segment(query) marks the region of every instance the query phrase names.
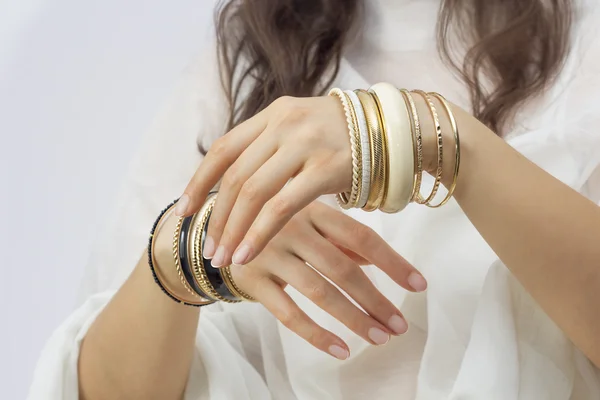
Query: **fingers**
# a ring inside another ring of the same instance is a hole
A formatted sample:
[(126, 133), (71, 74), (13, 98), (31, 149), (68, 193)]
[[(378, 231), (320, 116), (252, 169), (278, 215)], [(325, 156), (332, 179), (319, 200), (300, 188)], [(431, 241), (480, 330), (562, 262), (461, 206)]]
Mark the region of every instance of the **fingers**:
[(291, 245), (298, 257), (304, 260), (343, 290), (352, 298), (371, 316), (384, 325), (392, 332), (398, 335), (406, 333), (408, 325), (402, 314), (375, 286), (369, 279), (359, 265), (354, 262), (339, 249), (314, 231), (309, 237), (303, 237)]
[(349, 349), (346, 343), (337, 336), (318, 325), (311, 318), (306, 315), (282, 288), (269, 278), (263, 277), (255, 286), (256, 289), (249, 292), (260, 302), (286, 327), (297, 334), (315, 347), (341, 360), (346, 360), (349, 356)]
[(227, 170), (250, 144), (256, 139), (265, 128), (267, 123), (266, 111), (259, 112), (259, 114), (237, 126), (224, 136), (215, 141), (201, 164), (189, 183), (179, 201), (175, 210), (175, 214), (181, 216), (186, 216), (198, 211), (210, 191), (217, 183)]
[(326, 177), (322, 174), (315, 173), (311, 170), (306, 170), (301, 172), (294, 178), (277, 194), (266, 203), (237, 248), (233, 256), (237, 264), (245, 264), (252, 261), (256, 255), (260, 253), (269, 242), (285, 225), (294, 215), (312, 202), (323, 193), (327, 184)]
[(267, 164), (277, 150), (276, 144), (266, 135), (262, 135), (251, 144), (231, 166), (224, 175), (219, 188), (219, 193), (212, 212), (209, 224), (206, 243), (204, 250), (207, 258), (212, 258), (214, 254), (218, 256), (213, 261), (214, 266), (222, 266), (225, 262), (229, 265), (232, 249), (229, 249), (229, 255), (223, 257), (223, 248), (215, 254), (216, 245), (220, 243), (222, 233), (232, 209), (241, 191), (244, 196), (253, 197), (258, 195), (253, 188), (248, 185), (248, 179), (267, 162)]
[[(282, 189), (291, 177), (295, 175), (302, 166), (302, 157), (297, 153), (281, 149), (255, 171), (252, 176), (248, 177), (242, 185), (234, 186), (221, 186), (215, 208), (219, 205), (219, 214), (215, 215), (213, 210), (213, 216), (217, 217), (217, 224), (209, 234), (219, 245), (213, 260), (213, 266), (227, 265), (233, 262), (239, 265), (244, 264), (250, 252), (244, 250), (237, 252), (236, 257), (232, 260), (232, 253), (238, 246), (265, 204)], [(226, 201), (220, 204), (223, 193), (226, 197)]]
[(332, 284), (298, 258), (291, 256), (285, 260), (285, 266), (271, 272), (293, 287), (322, 309), (341, 322), (354, 332), (370, 343), (376, 345), (382, 345), (388, 342), (390, 338), (390, 332), (385, 326), (358, 308)]
[(408, 290), (418, 292), (426, 290), (427, 282), (419, 272), (380, 237), (373, 230), (341, 212), (326, 205), (317, 202), (310, 208), (311, 220), (315, 227), (324, 237), (340, 246), (351, 250), (379, 268), (398, 284)]

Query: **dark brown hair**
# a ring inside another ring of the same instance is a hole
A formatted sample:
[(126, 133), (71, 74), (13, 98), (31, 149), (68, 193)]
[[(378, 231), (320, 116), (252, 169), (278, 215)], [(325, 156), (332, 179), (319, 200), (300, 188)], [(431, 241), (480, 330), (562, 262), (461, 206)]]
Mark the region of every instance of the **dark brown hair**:
[[(332, 82), (338, 71), (344, 47), (353, 29), (359, 22), (362, 0), (228, 0), (217, 9), (217, 34), (221, 76), (230, 106), (229, 128), (251, 117), (280, 96), (312, 96), (322, 94)], [(568, 53), (573, 9), (572, 0), (441, 0), (437, 29), (438, 47), (442, 59), (460, 75), (470, 91), (473, 115), (501, 136), (505, 127), (519, 105), (539, 94), (552, 83), (563, 65)], [(452, 55), (451, 41), (466, 46), (465, 59), (457, 60)]]

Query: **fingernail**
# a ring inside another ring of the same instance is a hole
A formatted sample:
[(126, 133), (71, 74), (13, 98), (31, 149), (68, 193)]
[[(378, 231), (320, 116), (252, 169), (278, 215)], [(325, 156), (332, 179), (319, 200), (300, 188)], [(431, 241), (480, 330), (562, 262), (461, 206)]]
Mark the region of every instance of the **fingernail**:
[(397, 315), (394, 315), (389, 319), (388, 324), (389, 328), (397, 334), (402, 334), (406, 333), (408, 329), (408, 325), (405, 320), (401, 317)]
[(174, 212), (176, 216), (183, 216), (185, 213), (188, 207), (189, 201), (189, 197), (186, 193), (179, 198), (179, 199), (175, 208)]
[(217, 249), (211, 262), (212, 266), (215, 267), (219, 267), (223, 265), (225, 256), (225, 249), (221, 244)]
[(331, 345), (328, 349), (329, 353), (338, 359), (342, 360), (346, 360), (349, 356), (349, 352), (345, 349), (337, 345)]
[(370, 328), (368, 332), (368, 336), (375, 344), (379, 345), (383, 345), (387, 343), (390, 339), (390, 335), (378, 328), (372, 327), (374, 328)]
[(214, 240), (211, 236), (207, 236), (205, 239), (203, 253), (203, 257), (208, 259), (212, 258), (215, 252), (215, 244)]
[(427, 287), (427, 283), (425, 279), (418, 273), (414, 272), (412, 272), (407, 279), (409, 284), (416, 292), (420, 292), (425, 291)]
[(249, 257), (251, 249), (251, 247), (247, 244), (242, 244), (235, 252), (232, 258), (232, 262), (237, 265), (241, 265), (245, 264), (245, 263)]

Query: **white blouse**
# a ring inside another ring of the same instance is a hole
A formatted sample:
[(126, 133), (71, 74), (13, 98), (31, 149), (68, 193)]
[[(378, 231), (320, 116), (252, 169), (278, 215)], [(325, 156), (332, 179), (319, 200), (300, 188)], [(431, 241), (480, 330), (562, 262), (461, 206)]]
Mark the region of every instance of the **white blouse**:
[[(194, 361), (185, 398), (189, 400), (220, 399), (307, 399), (501, 399), (600, 399), (600, 374), (540, 308), (504, 266), (454, 201), (437, 211), (413, 204), (396, 216), (352, 210), (347, 213), (371, 227), (420, 270), (429, 281), (428, 291), (419, 295), (406, 292), (373, 266), (365, 269), (380, 290), (404, 312), (411, 329), (382, 347), (371, 346), (289, 287), (287, 291), (315, 321), (343, 338), (351, 348), (351, 359), (342, 362), (315, 349), (280, 324), (259, 304), (216, 304), (202, 309), (197, 335)], [(210, 46), (191, 64), (162, 113), (158, 116), (132, 166), (115, 217), (91, 258), (81, 292), (87, 301), (51, 336), (39, 361), (29, 399), (78, 399), (77, 364), (79, 345), (91, 323), (132, 270), (143, 251), (153, 219), (168, 202), (180, 194), (202, 159), (196, 144), (207, 146), (223, 132), (228, 109), (219, 84), (213, 37)], [(572, 54), (556, 84), (544, 96), (523, 107), (507, 140), (513, 147), (559, 179), (599, 203), (600, 197), (600, 77), (599, 8), (594, 0), (580, 0)], [(348, 50), (335, 85), (342, 88), (364, 88), (383, 80), (404, 87), (439, 91), (454, 102), (469, 110), (468, 94), (460, 81), (442, 64), (436, 52), (435, 27), (439, 0), (370, 0), (366, 2), (364, 32)]]

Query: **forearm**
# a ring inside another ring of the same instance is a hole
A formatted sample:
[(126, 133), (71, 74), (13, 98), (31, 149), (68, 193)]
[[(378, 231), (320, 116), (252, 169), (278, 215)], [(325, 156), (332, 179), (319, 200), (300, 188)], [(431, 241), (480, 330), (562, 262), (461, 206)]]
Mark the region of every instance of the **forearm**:
[[(86, 400), (126, 398), (131, 399), (178, 399), (182, 397), (190, 370), (199, 315), (198, 309), (177, 304), (162, 293), (153, 280), (145, 255), (143, 255), (132, 274), (91, 326), (82, 344), (79, 361), (79, 386), (81, 398)], [(166, 274), (174, 270), (172, 256), (169, 251), (169, 232), (173, 232), (175, 218), (170, 217), (156, 241), (156, 267)], [(169, 279), (177, 279), (175, 275), (169, 275)]]
[[(598, 241), (600, 237), (600, 208), (532, 163), (484, 126), (470, 117), (462, 110), (454, 108), (461, 135), (461, 159), (460, 172), (455, 198), (467, 216), (498, 256), (542, 307), (570, 338), (596, 365), (600, 365), (600, 347), (597, 340), (600, 335), (600, 321), (597, 306), (600, 302), (600, 248)], [(446, 157), (444, 169), (446, 187), (452, 175), (452, 151)], [(428, 143), (429, 152), (435, 149), (435, 144)], [(446, 120), (444, 132), (451, 132)], [(452, 144), (451, 135), (443, 139)]]

